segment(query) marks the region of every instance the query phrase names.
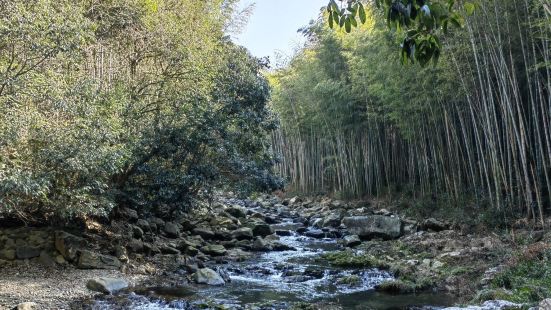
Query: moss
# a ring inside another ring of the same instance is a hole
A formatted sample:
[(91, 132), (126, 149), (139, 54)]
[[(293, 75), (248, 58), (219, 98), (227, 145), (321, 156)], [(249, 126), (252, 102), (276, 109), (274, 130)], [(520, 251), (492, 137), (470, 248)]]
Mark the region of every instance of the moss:
[(356, 254), (351, 251), (337, 251), (324, 254), (322, 257), (328, 261), (331, 265), (336, 266), (343, 267), (364, 268), (368, 268), (372, 267), (385, 269), (389, 268), (389, 265), (371, 255), (365, 254)]
[(536, 255), (531, 257), (527, 257), (520, 254), (515, 263), (498, 274), (491, 282), (491, 287), (495, 289), (503, 289), (511, 292), (507, 296), (503, 296), (504, 300), (520, 303), (524, 303), (537, 302), (543, 299), (551, 297), (551, 251), (545, 250), (540, 255)]
[(337, 280), (337, 284), (342, 285), (353, 286), (357, 286), (361, 284), (362, 282), (359, 276), (355, 275), (349, 275), (351, 276), (346, 276)]
[(409, 281), (397, 280), (393, 280), (391, 281), (386, 281), (382, 283), (376, 287), (376, 290), (391, 293), (398, 294), (413, 293), (416, 291), (416, 287), (415, 283)]
[(300, 302), (295, 304), (289, 309), (294, 310), (316, 310), (316, 307), (313, 305), (309, 303)]

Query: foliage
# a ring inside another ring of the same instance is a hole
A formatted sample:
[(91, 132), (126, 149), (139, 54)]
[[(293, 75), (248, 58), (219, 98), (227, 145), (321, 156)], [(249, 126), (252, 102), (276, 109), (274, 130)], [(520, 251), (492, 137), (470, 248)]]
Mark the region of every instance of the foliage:
[[(390, 29), (401, 31), (405, 34), (401, 44), (401, 59), (403, 63), (418, 61), (422, 67), (432, 61), (436, 64), (440, 56), (442, 48), (440, 36), (448, 33), (449, 25), (462, 27), (464, 18), (460, 13), (454, 0), (376, 0), (374, 4), (385, 13), (387, 24)], [(363, 24), (367, 21), (366, 10), (361, 0), (347, 0), (345, 4), (338, 5), (336, 0), (331, 0), (327, 6), (329, 28), (333, 28), (334, 24), (344, 27), (347, 33), (351, 33), (352, 27), (358, 27), (358, 21)], [(465, 1), (462, 5), (467, 15), (473, 15), (476, 6), (475, 2)]]
[(25, 219), (82, 216), (92, 214), (105, 215), (117, 204), (129, 204), (152, 208), (169, 206), (170, 210), (192, 206), (194, 197), (208, 194), (214, 186), (238, 186), (245, 190), (261, 190), (281, 187), (280, 181), (270, 172), (273, 159), (266, 136), (276, 127), (275, 119), (266, 106), (270, 89), (261, 72), (266, 64), (224, 38), (234, 1), (217, 0), (202, 2), (190, 0), (38, 1), (0, 1), (5, 13), (0, 16), (0, 197), (0, 215), (17, 216)]

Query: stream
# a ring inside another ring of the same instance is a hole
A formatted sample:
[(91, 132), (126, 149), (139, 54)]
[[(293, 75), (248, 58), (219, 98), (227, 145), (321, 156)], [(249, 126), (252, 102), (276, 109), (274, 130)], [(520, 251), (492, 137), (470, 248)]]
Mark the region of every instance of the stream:
[[(454, 300), (448, 296), (435, 293), (426, 293), (414, 295), (395, 295), (380, 293), (374, 290), (375, 286), (384, 281), (393, 279), (393, 275), (386, 271), (375, 269), (352, 269), (332, 267), (320, 257), (324, 252), (342, 249), (341, 245), (336, 238), (328, 238), (316, 239), (297, 234), (294, 230), (297, 225), (293, 217), (280, 219), (282, 223), (271, 225), (281, 234), (287, 234), (280, 237), (280, 242), (297, 250), (278, 251), (259, 253), (248, 261), (218, 265), (228, 273), (231, 282), (223, 286), (215, 286), (193, 285), (177, 288), (159, 287), (136, 289), (132, 292), (123, 294), (107, 300), (96, 301), (92, 309), (111, 309), (115, 308), (134, 309), (206, 309), (209, 304), (214, 310), (214, 305), (222, 305), (228, 309), (287, 309), (295, 303), (325, 305), (321, 309), (434, 309), (452, 305)], [(342, 278), (354, 278), (353, 283), (343, 283)]]

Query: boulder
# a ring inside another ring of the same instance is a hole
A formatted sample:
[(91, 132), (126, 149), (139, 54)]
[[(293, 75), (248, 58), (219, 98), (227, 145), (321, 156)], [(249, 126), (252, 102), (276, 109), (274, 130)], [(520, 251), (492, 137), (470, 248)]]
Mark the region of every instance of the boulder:
[(196, 283), (200, 284), (204, 284), (216, 286), (224, 285), (225, 283), (224, 279), (217, 273), (213, 270), (209, 268), (202, 268), (197, 271), (194, 275), (194, 279)]
[(362, 243), (358, 235), (348, 235), (343, 238), (346, 246), (349, 247), (354, 247)]
[(257, 238), (254, 242), (252, 246), (252, 250), (257, 251), (268, 251), (272, 250), (272, 249), (268, 242), (261, 238)]
[(253, 233), (252, 229), (247, 227), (243, 227), (236, 230), (235, 230), (231, 233), (232, 237), (238, 240), (253, 239)]
[(210, 244), (201, 248), (201, 251), (206, 254), (214, 256), (221, 256), (225, 255), (227, 251), (223, 245)]
[(138, 226), (136, 226), (132, 225), (131, 228), (132, 226), (133, 237), (138, 239), (142, 239), (144, 235), (144, 231)]
[(237, 218), (245, 218), (247, 213), (246, 209), (240, 206), (236, 205), (226, 208), (225, 212), (226, 211), (229, 214)]
[(119, 209), (119, 215), (124, 218), (134, 221), (138, 220), (139, 217), (137, 211), (126, 207), (124, 207)]
[(326, 233), (323, 231), (318, 229), (314, 229), (312, 230), (308, 230), (308, 231), (304, 233), (304, 235), (311, 238), (320, 239), (325, 238)]
[(207, 228), (196, 228), (192, 230), (193, 234), (201, 236), (203, 239), (210, 240), (214, 238), (215, 237), (215, 233), (211, 230)]
[(263, 237), (273, 234), (274, 232), (270, 225), (263, 223), (258, 223), (257, 225), (256, 223), (252, 229), (254, 237), (258, 236)]
[(174, 238), (178, 238), (180, 233), (180, 229), (177, 224), (176, 224), (172, 222), (167, 222), (164, 227), (164, 231), (168, 237)]
[(132, 252), (135, 253), (139, 253), (143, 251), (144, 249), (144, 244), (141, 240), (133, 239), (127, 244), (127, 248)]
[(39, 261), (43, 266), (50, 267), (54, 267), (56, 266), (56, 262), (55, 261), (46, 251), (41, 251), (39, 257)]
[(331, 214), (329, 215), (323, 219), (322, 227), (331, 227), (335, 228), (339, 227), (341, 223), (341, 219), (339, 215), (335, 214)]
[(159, 248), (162, 254), (174, 254), (179, 255), (181, 252), (177, 249), (168, 245), (164, 244), (160, 246), (159, 247)]
[(151, 229), (149, 222), (143, 219), (139, 219), (136, 223), (136, 226), (140, 228), (143, 231), (150, 231)]
[(86, 287), (90, 290), (102, 293), (108, 294), (112, 294), (128, 287), (128, 283), (123, 279), (100, 277), (102, 278), (91, 279), (87, 282)]
[(63, 231), (55, 231), (55, 247), (60, 254), (68, 261), (75, 261), (77, 258), (78, 251), (83, 248), (86, 247), (87, 243), (85, 239), (76, 236)]
[(541, 310), (550, 310), (551, 308), (551, 298), (547, 298), (549, 299), (542, 300), (538, 305)]
[(80, 253), (77, 265), (78, 268), (83, 269), (111, 269), (115, 270), (120, 268), (121, 264), (119, 260), (115, 257), (107, 255), (103, 255), (86, 250), (81, 250)]
[(449, 224), (443, 222), (435, 219), (434, 218), (430, 218), (423, 221), (421, 227), (425, 230), (432, 230), (436, 232), (438, 232), (449, 229), (450, 228)]
[(343, 223), (351, 234), (355, 234), (362, 238), (374, 238), (379, 237), (385, 239), (395, 239), (401, 236), (401, 222), (399, 218), (379, 215), (373, 215), (369, 216), (360, 216), (346, 217), (343, 219)]

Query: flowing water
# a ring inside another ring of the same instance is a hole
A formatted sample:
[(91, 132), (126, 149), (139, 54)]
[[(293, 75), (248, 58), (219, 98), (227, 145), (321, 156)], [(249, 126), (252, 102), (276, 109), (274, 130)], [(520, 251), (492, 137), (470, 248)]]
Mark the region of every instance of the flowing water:
[[(336, 239), (315, 239), (299, 235), (293, 232), (289, 236), (281, 237), (280, 242), (296, 249), (296, 251), (268, 252), (261, 254), (245, 262), (223, 265), (232, 281), (221, 287), (193, 286), (178, 288), (147, 288), (119, 297), (119, 304), (122, 297), (129, 309), (185, 309), (192, 308), (199, 303), (203, 304), (208, 301), (212, 304), (223, 305), (231, 309), (285, 309), (295, 302), (331, 305), (336, 305), (344, 309), (407, 309), (413, 307), (430, 307), (434, 308), (451, 305), (452, 301), (448, 296), (432, 293), (427, 293), (416, 295), (392, 295), (375, 292), (374, 287), (384, 281), (393, 279), (393, 275), (386, 271), (374, 269), (349, 269), (332, 267), (319, 258), (324, 252), (339, 249), (340, 246)], [(354, 285), (340, 284), (339, 279), (354, 276), (355, 281)], [(287, 219), (287, 223), (279, 224), (278, 229), (292, 228), (294, 224), (291, 219)], [(96, 302), (96, 309), (109, 308), (110, 301)]]

